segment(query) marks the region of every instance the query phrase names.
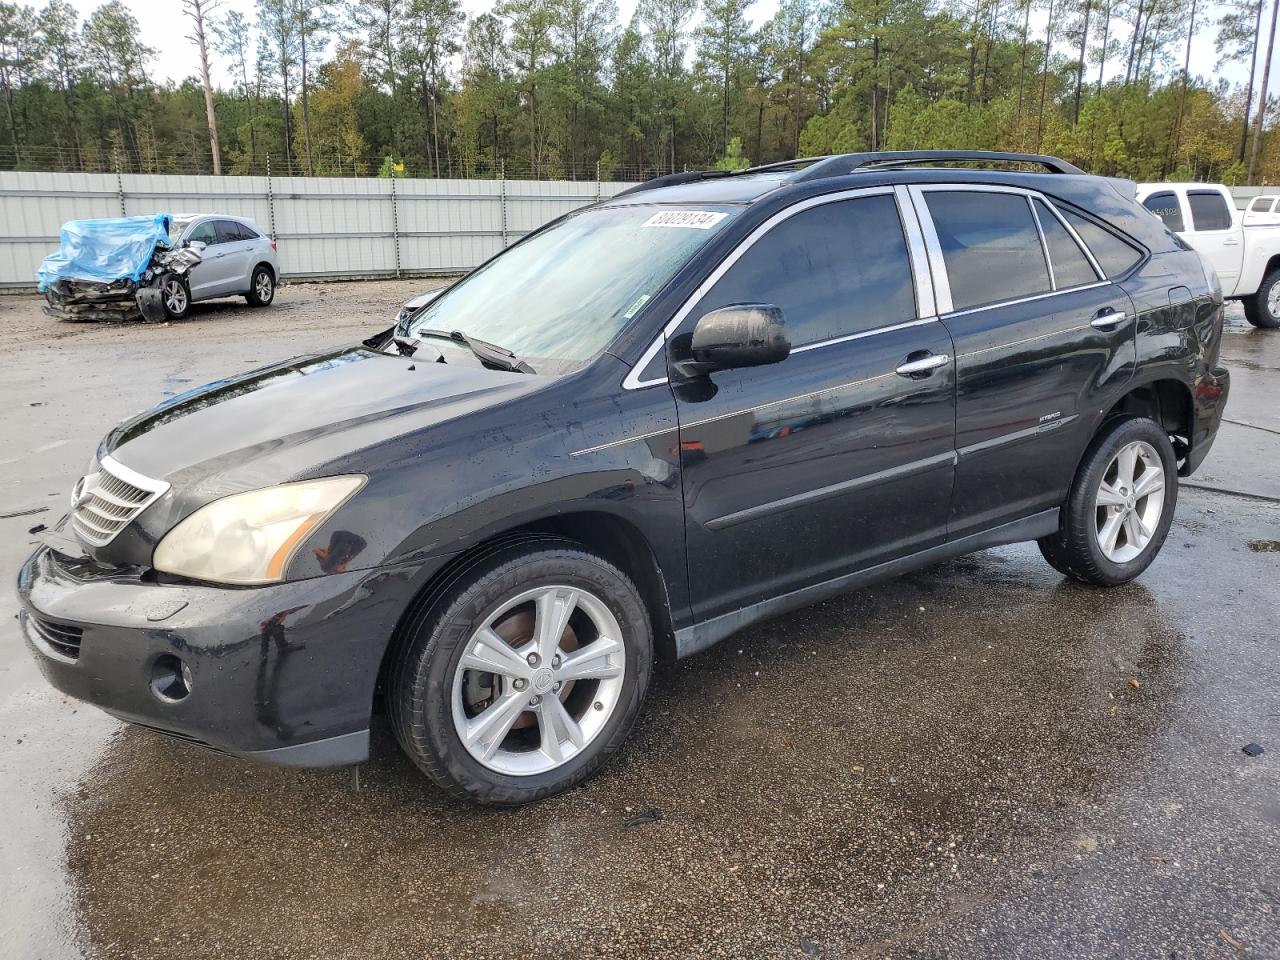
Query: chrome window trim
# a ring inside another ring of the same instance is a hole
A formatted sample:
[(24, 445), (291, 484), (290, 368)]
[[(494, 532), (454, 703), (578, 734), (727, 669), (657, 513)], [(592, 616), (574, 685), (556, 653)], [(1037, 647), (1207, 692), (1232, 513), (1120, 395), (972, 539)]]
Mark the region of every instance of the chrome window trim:
[[(905, 237), (907, 241), (909, 258), (915, 284), (917, 318), (936, 319), (938, 311), (928, 254), (922, 233), (919, 216), (905, 186), (897, 185), (893, 188)], [(896, 325), (885, 329), (899, 329)]]
[(1070, 293), (1078, 292), (1111, 285), (1113, 281), (1103, 280), (1097, 282), (1070, 287), (1003, 301), (997, 303), (987, 304), (952, 312), (946, 315), (947, 318), (964, 316), (993, 309), (1017, 305), (1064, 295)]
[(1059, 289), (1057, 283), (1051, 254), (1048, 248), (1046, 237), (1037, 212), (1034, 197), (1025, 194), (1025, 199), (1031, 214), (1040, 243), (1048, 274), (1051, 290), (1055, 292)]
[(890, 332), (937, 322), (939, 317), (935, 316), (922, 317), (917, 319), (875, 328), (865, 331), (803, 345), (790, 351), (793, 354), (802, 353), (814, 349), (866, 338)]
[(779, 211), (755, 229), (718, 265), (684, 302), (631, 368), (622, 383), (623, 389), (634, 390), (669, 383), (667, 376), (646, 380), (640, 380), (641, 372), (649, 365), (666, 342), (722, 276), (761, 238), (778, 224), (802, 212), (825, 204), (871, 196), (892, 195), (895, 199), (913, 273), (913, 282), (918, 314), (922, 316), (905, 324), (896, 324), (804, 345), (790, 352), (798, 353), (913, 325), (937, 321), (936, 311), (931, 311), (934, 315), (923, 315), (928, 304), (935, 302), (935, 288), (928, 270), (916, 270), (917, 248), (913, 243), (912, 226), (920, 226), (916, 217), (908, 217), (902, 206), (901, 187), (889, 186), (849, 189), (808, 198)]
[(1087, 244), (1061, 212), (1049, 198), (1042, 195), (1036, 194), (1045, 204), (1059, 221), (1067, 230), (1070, 235), (1084, 253), (1099, 280), (1111, 282)]

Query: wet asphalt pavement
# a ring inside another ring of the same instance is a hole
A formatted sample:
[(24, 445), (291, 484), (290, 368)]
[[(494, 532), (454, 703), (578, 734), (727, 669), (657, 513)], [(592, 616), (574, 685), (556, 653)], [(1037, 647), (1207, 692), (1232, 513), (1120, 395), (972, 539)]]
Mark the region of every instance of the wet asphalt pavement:
[[(401, 758), (385, 728), (375, 735), (375, 759), (356, 771), (288, 771), (222, 758), (122, 724), (56, 694), (41, 681), (17, 634), (11, 583), (36, 523), (55, 521), (98, 438), (116, 419), (191, 385), (276, 358), (371, 333), (417, 283), (285, 287), (273, 310), (207, 306), (181, 327), (76, 327), (44, 320), (31, 299), (0, 298), (0, 576), (0, 958), (34, 958), (731, 957), (1280, 957), (1280, 333), (1251, 330), (1234, 310), (1224, 355), (1234, 377), (1227, 425), (1205, 469), (1184, 490), (1164, 553), (1136, 584), (1105, 592), (1064, 582), (1026, 545), (987, 551), (759, 625), (690, 660), (660, 668), (630, 747), (592, 783), (534, 807), (502, 813), (447, 802)], [(1251, 759), (1240, 748), (1256, 740), (1267, 752)]]

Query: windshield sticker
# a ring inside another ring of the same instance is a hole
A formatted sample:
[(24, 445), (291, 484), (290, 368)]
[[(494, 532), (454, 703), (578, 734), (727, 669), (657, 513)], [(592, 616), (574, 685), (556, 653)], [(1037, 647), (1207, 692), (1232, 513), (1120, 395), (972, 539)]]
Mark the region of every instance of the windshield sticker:
[(642, 225), (646, 227), (706, 229), (710, 229), (727, 217), (726, 213), (706, 211), (668, 211), (655, 214)]
[(624, 314), (624, 319), (631, 320), (635, 315), (652, 297), (648, 294), (642, 294), (635, 300)]

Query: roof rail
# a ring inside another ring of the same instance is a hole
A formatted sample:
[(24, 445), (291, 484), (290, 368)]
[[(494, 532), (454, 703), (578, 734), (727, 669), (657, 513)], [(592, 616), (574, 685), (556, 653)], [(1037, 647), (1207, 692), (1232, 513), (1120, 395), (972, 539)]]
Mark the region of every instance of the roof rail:
[(893, 167), (946, 162), (1021, 163), (1043, 166), (1049, 173), (1082, 175), (1084, 171), (1065, 161), (1046, 155), (1006, 152), (963, 150), (917, 150), (913, 151), (889, 151), (854, 153), (831, 156), (814, 163), (799, 174), (795, 182), (802, 182), (847, 174), (870, 167)]
[(941, 162), (1021, 163), (1042, 166), (1050, 173), (1083, 175), (1084, 171), (1067, 162), (1051, 156), (1023, 153), (967, 150), (916, 150), (865, 152), (800, 158), (731, 171), (715, 170), (689, 171), (662, 175), (634, 186), (612, 196), (619, 197), (633, 193), (711, 179), (803, 168), (792, 180), (797, 183), (844, 175), (868, 168), (888, 168)]

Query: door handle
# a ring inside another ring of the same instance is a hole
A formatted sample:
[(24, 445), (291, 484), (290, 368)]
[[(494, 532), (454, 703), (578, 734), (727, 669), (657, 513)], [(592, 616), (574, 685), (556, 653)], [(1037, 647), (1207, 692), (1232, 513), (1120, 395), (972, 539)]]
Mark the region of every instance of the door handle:
[(1237, 238), (1228, 238), (1223, 241), (1223, 246), (1235, 246), (1240, 244), (1240, 240)]
[(909, 378), (930, 376), (935, 370), (950, 364), (952, 358), (948, 355), (938, 355), (931, 354), (912, 360), (908, 360), (897, 367), (895, 371), (898, 375)]
[(1127, 314), (1123, 311), (1112, 311), (1100, 314), (1090, 321), (1090, 325), (1096, 329), (1105, 330), (1114, 330), (1127, 321)]

